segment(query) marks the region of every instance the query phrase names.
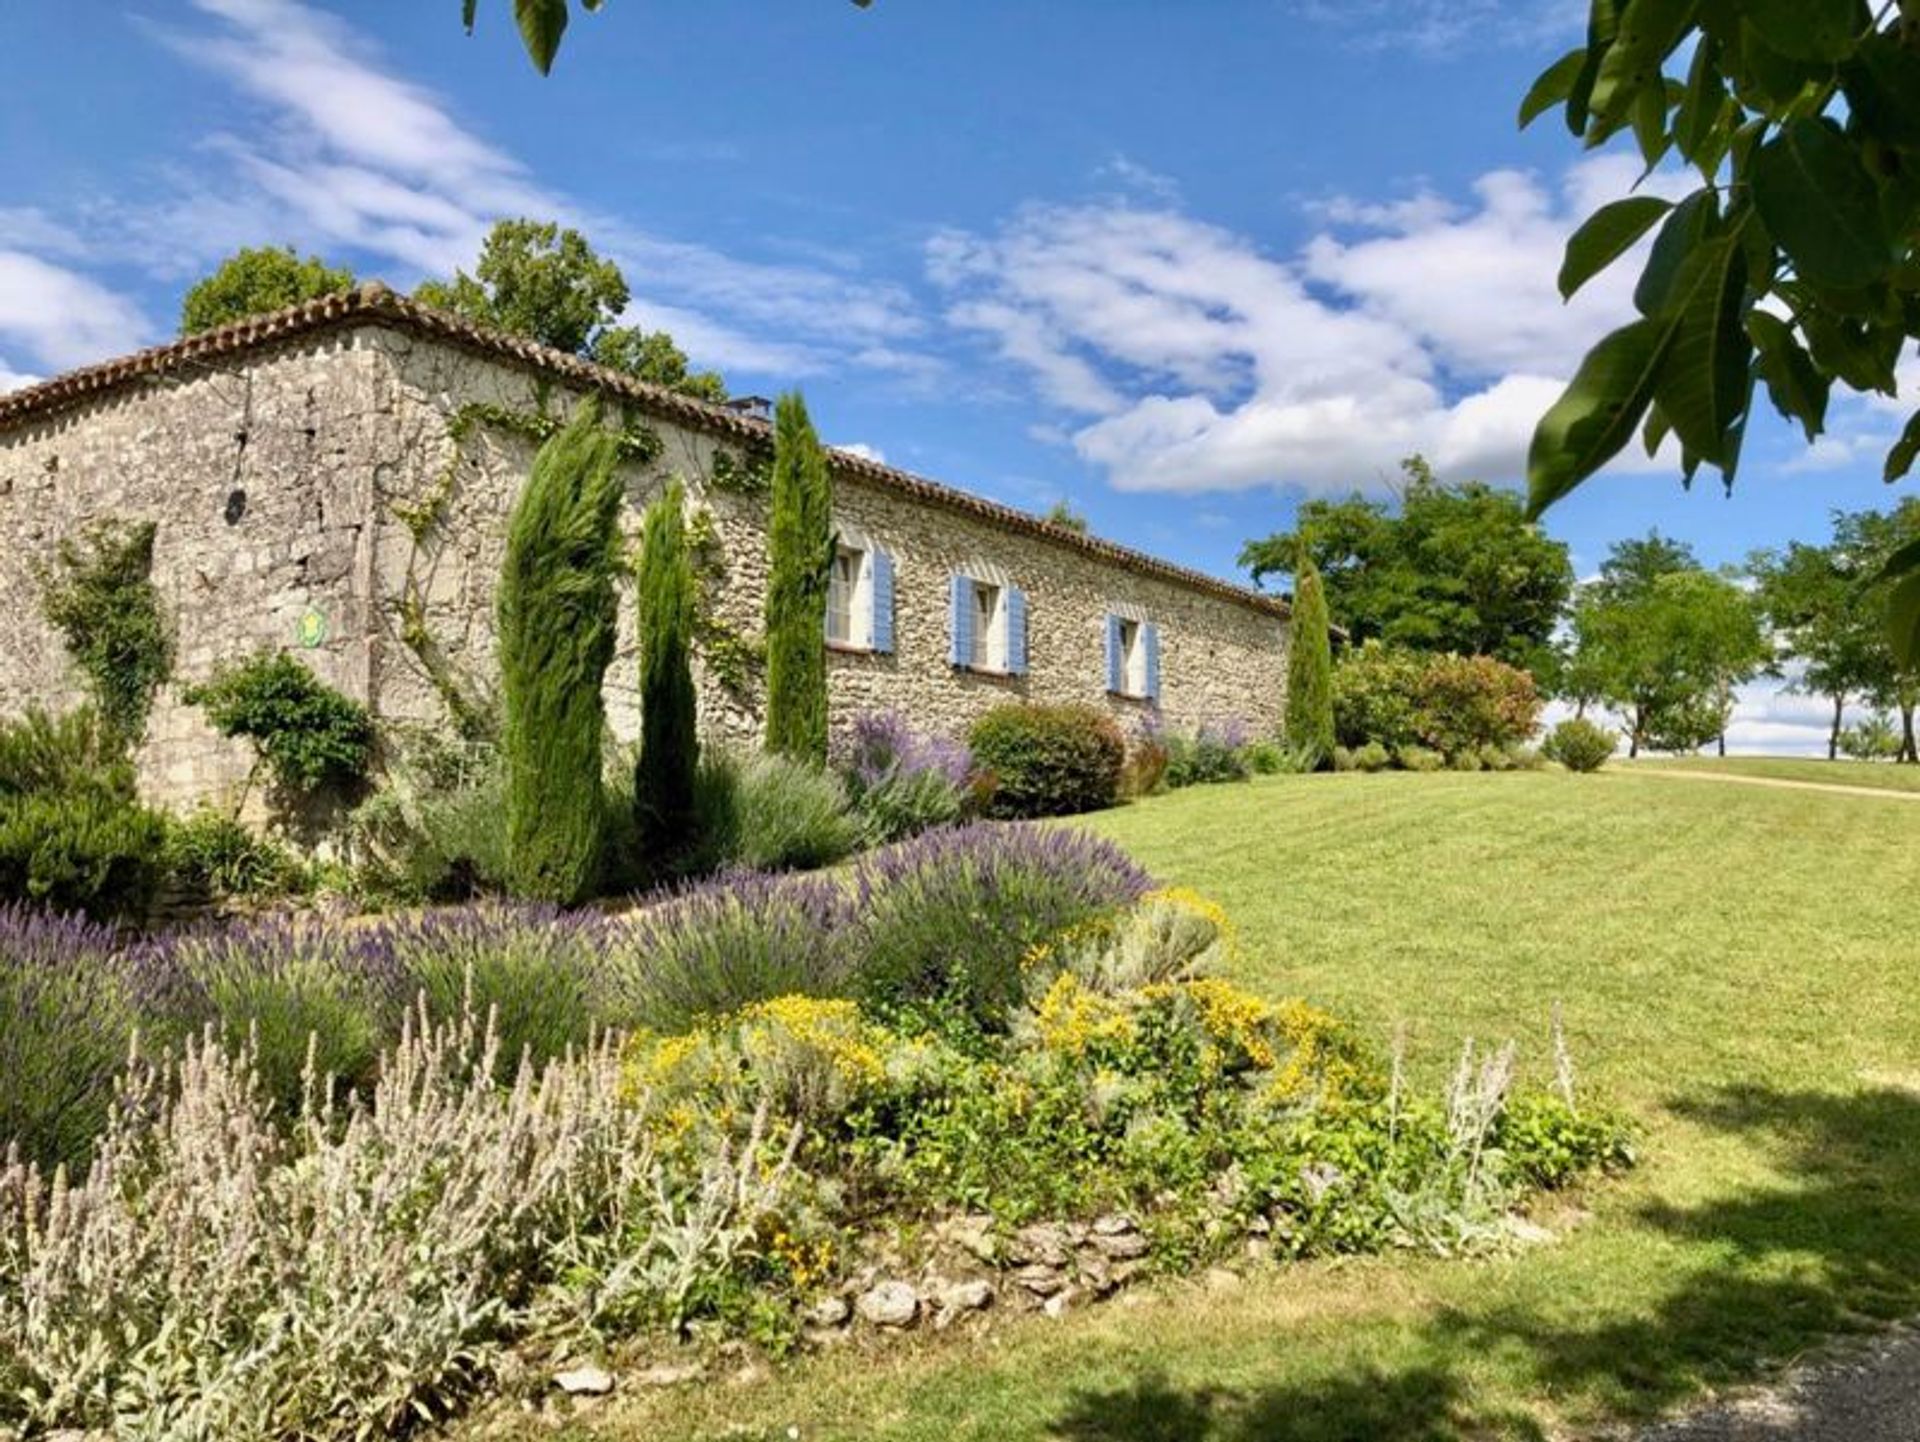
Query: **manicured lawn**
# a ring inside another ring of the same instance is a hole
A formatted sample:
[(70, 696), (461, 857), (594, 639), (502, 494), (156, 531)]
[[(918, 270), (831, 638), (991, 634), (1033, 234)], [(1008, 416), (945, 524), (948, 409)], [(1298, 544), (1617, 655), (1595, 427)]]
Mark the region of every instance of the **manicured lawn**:
[(747, 1386), (687, 1388), (618, 1402), (590, 1435), (1210, 1442), (1541, 1437), (1670, 1408), (1714, 1385), (1746, 1379), (1835, 1333), (1920, 1309), (1920, 905), (1911, 808), (1840, 794), (1704, 785), (1628, 773), (1583, 777), (1558, 774), (1288, 777), (1184, 792), (1092, 820), (1166, 879), (1198, 886), (1223, 902), (1244, 933), (1243, 980), (1273, 994), (1301, 993), (1346, 1013), (1383, 1041), (1404, 1021), (1426, 1073), (1444, 1072), (1462, 1037), (1520, 1038), (1543, 1070), (1550, 1008), (1560, 1000), (1584, 1083), (1644, 1122), (1642, 1168), (1554, 1208), (1555, 1242), (1494, 1261), (1445, 1262), (1404, 1256), (1276, 1269), (1228, 1290), (1176, 1285), (1061, 1320), (1007, 1324), (984, 1341), (915, 1343), (871, 1358), (824, 1355)]
[(1622, 770), (1641, 769), (1686, 770), (1833, 785), (1847, 785), (1889, 790), (1920, 792), (1920, 766), (1807, 758), (1751, 757), (1663, 757), (1613, 763)]

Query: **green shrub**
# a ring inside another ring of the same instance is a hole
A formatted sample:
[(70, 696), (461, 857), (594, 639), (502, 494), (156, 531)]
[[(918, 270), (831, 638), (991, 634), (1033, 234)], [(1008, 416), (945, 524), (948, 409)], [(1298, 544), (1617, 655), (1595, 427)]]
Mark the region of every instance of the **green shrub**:
[(330, 788), (347, 790), (365, 778), (373, 760), (374, 726), (367, 708), (323, 683), (301, 663), (285, 653), (263, 652), (242, 663), (222, 669), (206, 684), (185, 688), (184, 699), (203, 708), (214, 728), (227, 737), (247, 737), (277, 783), (292, 793), (308, 795)]
[(165, 864), (168, 872), (177, 882), (219, 898), (257, 898), (283, 894), (297, 888), (301, 880), (301, 866), (285, 849), (253, 833), (235, 819), (205, 807), (184, 820), (172, 822), (167, 829)]
[(165, 818), (133, 802), (96, 789), (68, 793), (35, 793), (0, 801), (0, 901), (24, 900), (61, 912), (80, 912), (96, 919), (139, 923), (148, 915), (160, 880), (166, 835)]
[(1376, 773), (1389, 769), (1392, 763), (1392, 755), (1384, 745), (1376, 741), (1370, 741), (1355, 749), (1352, 754), (1352, 767), (1363, 772)]
[(1452, 759), (1461, 752), (1490, 746), (1504, 748), (1522, 744), (1534, 731), (1542, 702), (1530, 674), (1488, 657), (1426, 655), (1370, 641), (1344, 655), (1334, 673), (1333, 692), (1336, 735), (1341, 746), (1357, 747), (1374, 740), (1397, 752), (1416, 745), (1435, 749)]
[(602, 687), (616, 644), (616, 526), (623, 492), (615, 472), (619, 441), (600, 427), (598, 403), (591, 397), (581, 402), (569, 423), (542, 446), (510, 523), (498, 602), (506, 774), (507, 859), (511, 885), (516, 895), (571, 904), (586, 897), (599, 882), (604, 858), (602, 754), (605, 724)]
[(1286, 700), (1286, 734), (1289, 746), (1321, 758), (1329, 756), (1336, 740), (1332, 681), (1330, 622), (1324, 585), (1303, 544), (1296, 566), (1288, 665), (1288, 688)]
[(1253, 774), (1262, 775), (1280, 774), (1289, 770), (1289, 759), (1286, 748), (1278, 739), (1263, 737), (1246, 744), (1244, 755)]
[(1243, 733), (1236, 723), (1218, 727), (1205, 724), (1192, 733), (1170, 732), (1164, 734), (1168, 754), (1165, 781), (1170, 790), (1197, 784), (1213, 784), (1246, 780), (1253, 772)]
[(854, 816), (844, 785), (835, 775), (816, 764), (773, 753), (761, 753), (750, 758), (740, 767), (735, 794), (738, 842), (731, 860), (759, 870), (808, 869), (828, 865), (850, 855), (860, 839), (860, 824)]
[(1166, 775), (1171, 759), (1169, 747), (1163, 735), (1157, 731), (1150, 731), (1137, 736), (1128, 744), (1120, 781), (1120, 795), (1126, 799), (1136, 799), (1157, 793), (1166, 786)]
[(1576, 717), (1561, 722), (1551, 732), (1542, 748), (1543, 757), (1577, 773), (1587, 773), (1599, 770), (1615, 751), (1617, 739), (1613, 733), (1583, 718)]
[(1449, 756), (1447, 763), (1450, 769), (1459, 772), (1478, 772), (1485, 769), (1485, 761), (1479, 749), (1464, 749)]
[(635, 774), (633, 803), (640, 850), (653, 871), (667, 871), (692, 844), (695, 821), (695, 784), (700, 748), (697, 732), (697, 702), (691, 662), (695, 609), (695, 580), (688, 555), (682, 487), (676, 480), (646, 510), (637, 585), (642, 729)]
[(899, 771), (862, 790), (854, 804), (864, 846), (888, 845), (937, 827), (956, 824), (966, 809), (967, 792), (936, 770)]
[(1117, 801), (1126, 745), (1115, 723), (1104, 713), (1085, 705), (1037, 705), (1017, 702), (997, 706), (976, 720), (968, 737), (975, 762), (994, 776), (996, 789), (990, 805), (991, 815), (1013, 818), (1032, 818), (1080, 813), (1110, 807)]
[(0, 722), (0, 801), (31, 794), (70, 795), (86, 790), (129, 801), (135, 793), (135, 775), (122, 738), (91, 708), (83, 707), (57, 717), (33, 708), (13, 722)]
[(1348, 772), (1356, 769), (1354, 749), (1341, 745), (1336, 745), (1333, 751), (1331, 759), (1332, 769), (1337, 772)]
[(777, 401), (768, 534), (769, 576), (765, 600), (765, 630), (767, 653), (767, 747), (771, 751), (822, 764), (827, 760), (828, 726), (824, 633), (833, 549), (831, 479), (826, 460), (800, 395), (793, 391)]
[(1483, 769), (1492, 772), (1503, 772), (1518, 769), (1518, 760), (1513, 750), (1505, 746), (1488, 744), (1477, 748), (1480, 756)]
[(387, 761), (384, 786), (357, 806), (349, 817), (348, 840), (361, 891), (374, 897), (413, 901), (455, 901), (507, 892), (504, 762), (496, 745), (482, 740), (444, 744), (434, 737), (412, 738)]
[(151, 576), (156, 527), (150, 522), (128, 525), (106, 522), (91, 528), (82, 544), (63, 539), (58, 548), (56, 569), (46, 578), (45, 613), (85, 678), (106, 725), (125, 740), (136, 741), (144, 733), (154, 694), (171, 672), (174, 645)]
[(1410, 772), (1429, 773), (1445, 768), (1446, 758), (1438, 751), (1422, 746), (1413, 745), (1400, 748), (1393, 758), (1399, 767)]

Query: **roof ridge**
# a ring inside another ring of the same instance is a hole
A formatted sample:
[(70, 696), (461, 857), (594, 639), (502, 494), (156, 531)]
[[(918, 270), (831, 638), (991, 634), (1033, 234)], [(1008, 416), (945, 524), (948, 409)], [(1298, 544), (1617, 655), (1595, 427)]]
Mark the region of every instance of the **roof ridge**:
[[(65, 373), (0, 396), (0, 431), (41, 415), (54, 413), (150, 376), (163, 374), (211, 357), (231, 355), (359, 321), (389, 323), (394, 327), (571, 378), (581, 384), (631, 399), (658, 416), (749, 443), (771, 444), (772, 423), (638, 379), (528, 339), (480, 325), (400, 294), (380, 280), (370, 280), (353, 287)], [(845, 450), (828, 448), (835, 470), (1102, 557), (1139, 572), (1183, 584), (1281, 616), (1291, 615), (1286, 600), (1054, 522), (972, 493)]]

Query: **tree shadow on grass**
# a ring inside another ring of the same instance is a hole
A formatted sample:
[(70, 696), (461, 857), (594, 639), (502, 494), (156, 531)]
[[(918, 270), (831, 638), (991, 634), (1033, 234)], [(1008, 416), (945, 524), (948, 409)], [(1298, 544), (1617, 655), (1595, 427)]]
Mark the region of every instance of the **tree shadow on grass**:
[(1598, 1420), (1648, 1420), (1709, 1388), (1745, 1381), (1827, 1339), (1920, 1312), (1920, 1095), (1889, 1089), (1841, 1095), (1744, 1086), (1671, 1108), (1700, 1127), (1751, 1138), (1787, 1179), (1774, 1186), (1730, 1193), (1693, 1208), (1650, 1204), (1639, 1215), (1645, 1229), (1685, 1246), (1672, 1287), (1650, 1310), (1601, 1317), (1592, 1323), (1515, 1304), (1448, 1309), (1413, 1331), (1408, 1365), (1396, 1368), (1371, 1360), (1327, 1377), (1243, 1393), (1182, 1389), (1152, 1377), (1121, 1390), (1077, 1395), (1053, 1428), (1067, 1442), (1432, 1442), (1489, 1437), (1535, 1439), (1544, 1436), (1539, 1420), (1470, 1394), (1459, 1368), (1466, 1358), (1498, 1357), (1512, 1384), (1531, 1397), (1554, 1398), (1563, 1415)]

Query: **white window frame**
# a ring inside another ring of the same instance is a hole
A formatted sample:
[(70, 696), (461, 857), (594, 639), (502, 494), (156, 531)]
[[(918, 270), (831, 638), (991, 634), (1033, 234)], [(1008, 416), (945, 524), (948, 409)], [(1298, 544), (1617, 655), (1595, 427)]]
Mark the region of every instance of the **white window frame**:
[(971, 669), (1003, 675), (1007, 671), (1009, 614), (1006, 587), (1001, 583), (976, 576), (971, 578), (973, 613), (972, 654), (968, 661)]
[[(830, 646), (852, 650), (871, 650), (873, 641), (872, 549), (843, 538), (837, 541), (829, 587), (826, 640)], [(843, 560), (851, 561), (851, 578), (841, 581)], [(835, 593), (844, 593), (844, 610), (837, 610), (835, 603)], [(843, 623), (842, 632), (836, 633), (836, 619)]]
[(1148, 692), (1148, 673), (1145, 622), (1121, 614), (1119, 622), (1121, 696), (1131, 699), (1146, 699)]

